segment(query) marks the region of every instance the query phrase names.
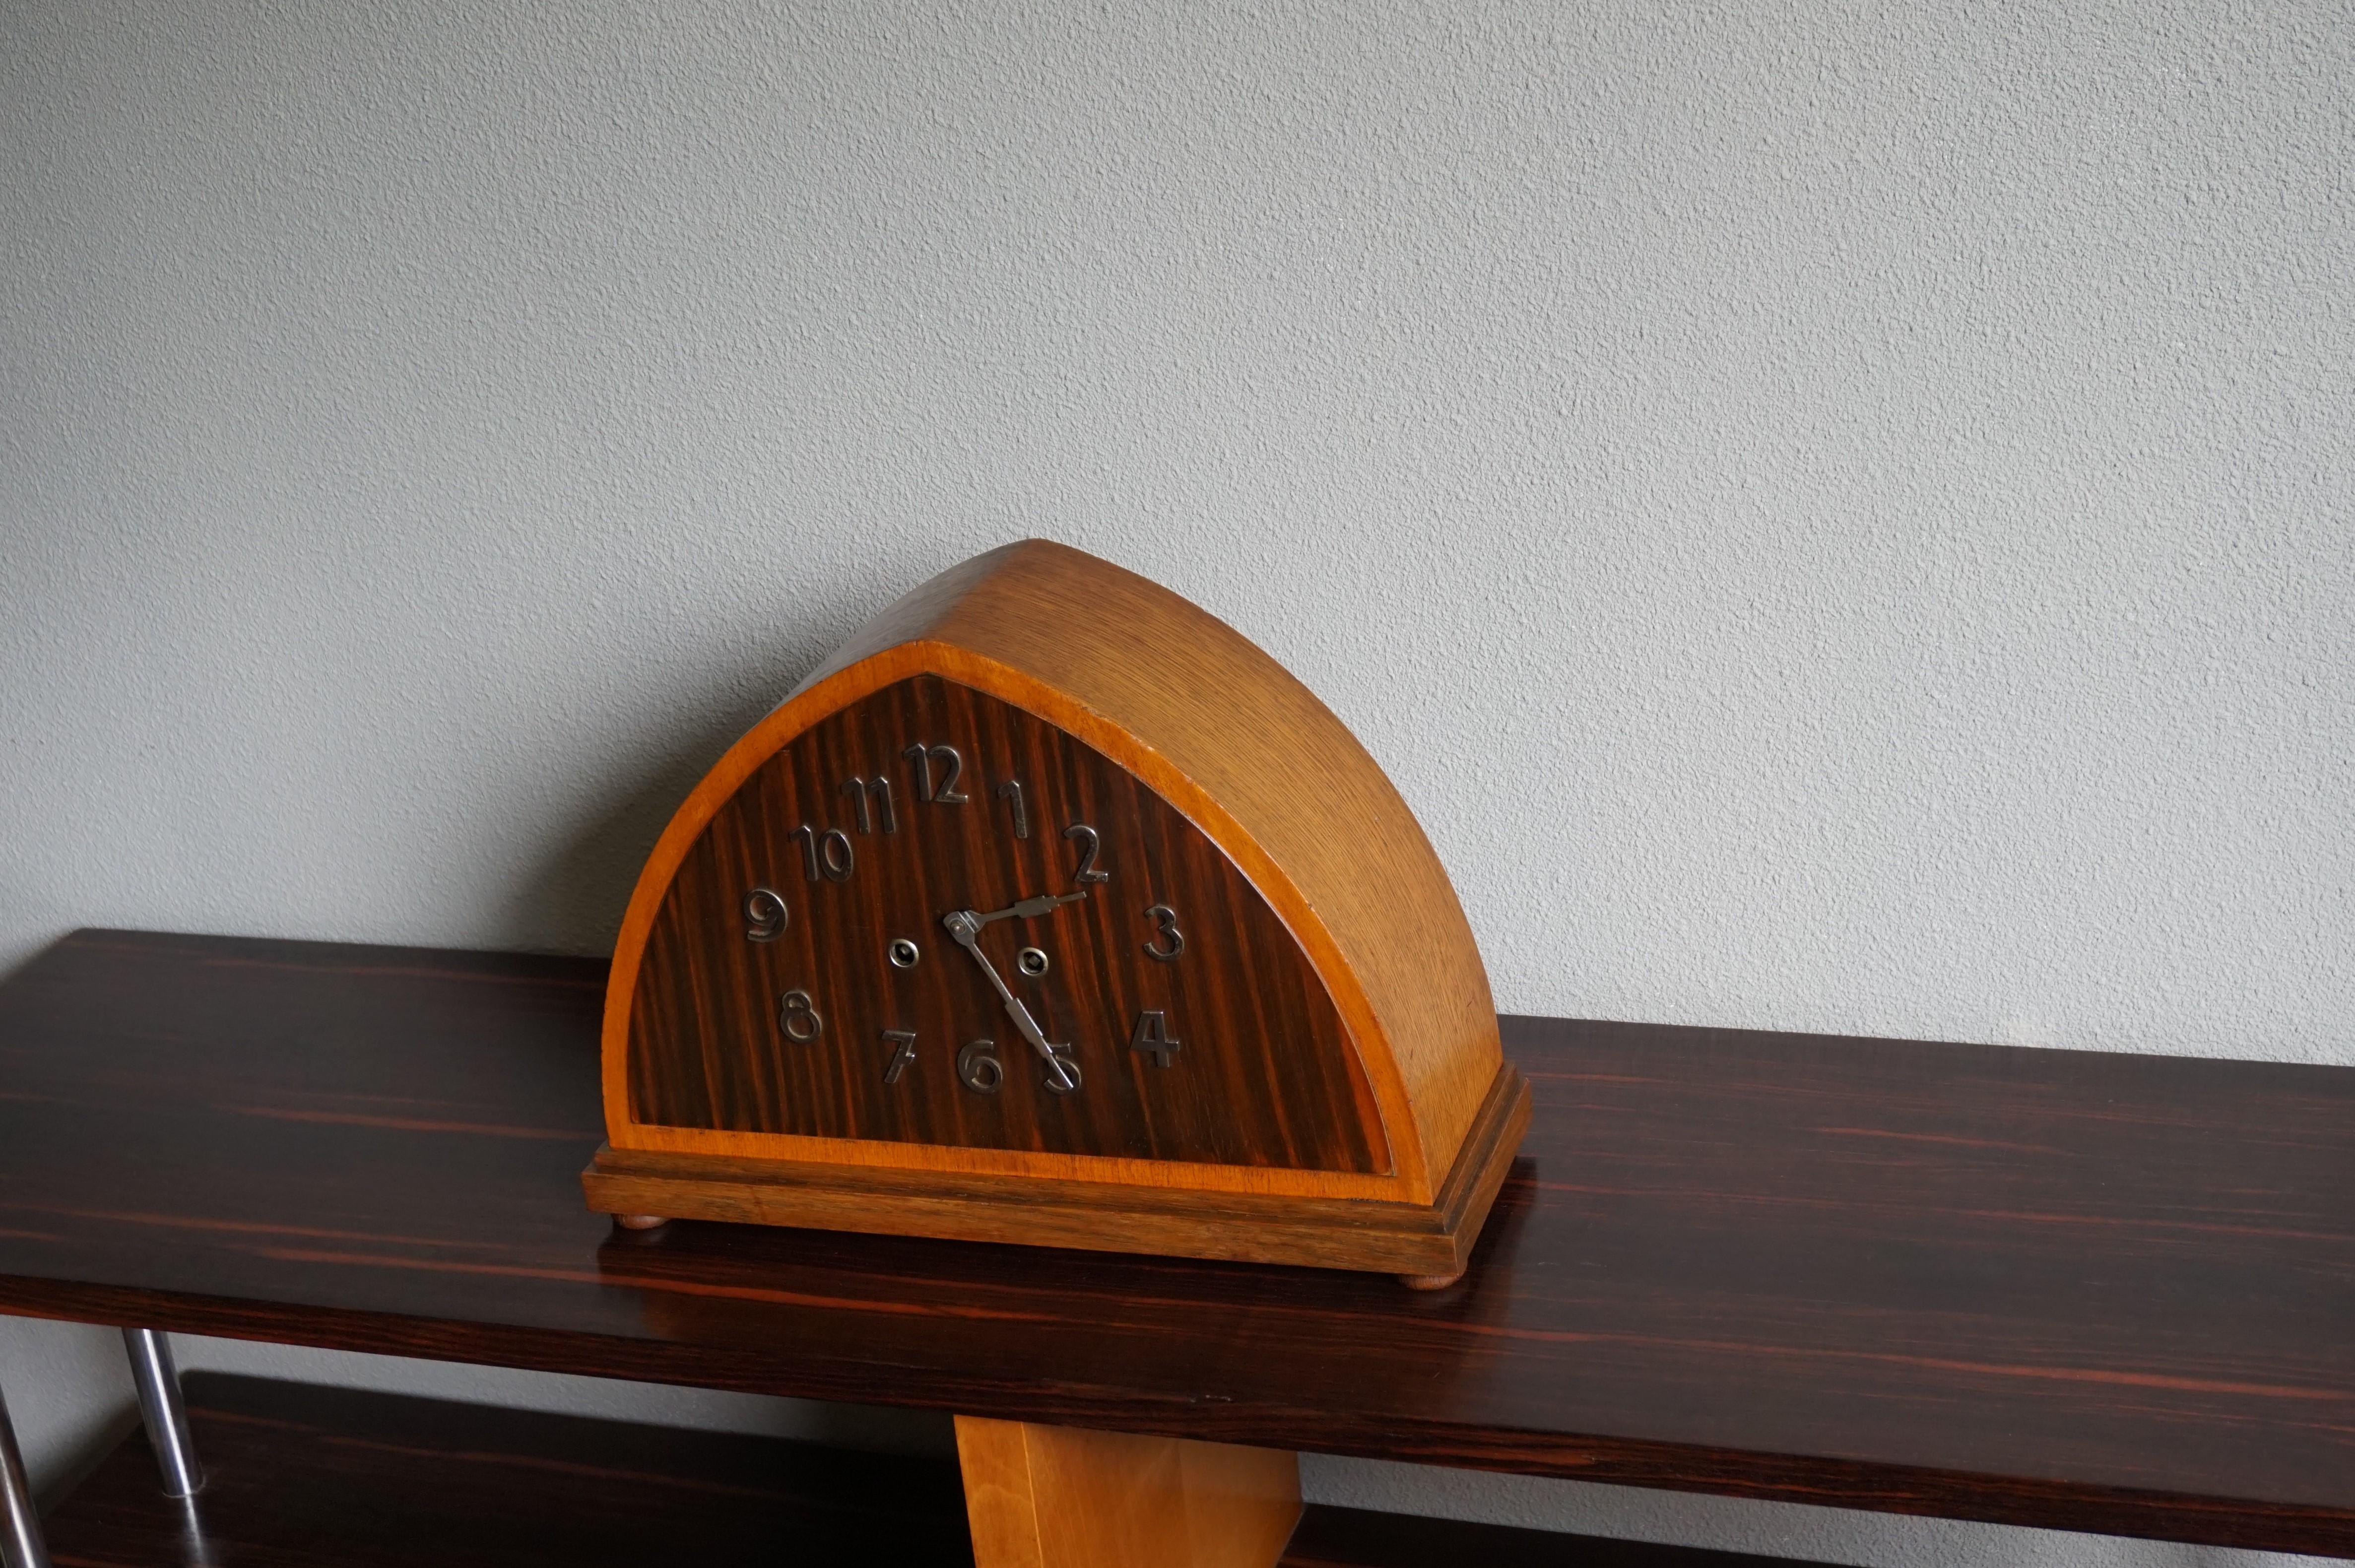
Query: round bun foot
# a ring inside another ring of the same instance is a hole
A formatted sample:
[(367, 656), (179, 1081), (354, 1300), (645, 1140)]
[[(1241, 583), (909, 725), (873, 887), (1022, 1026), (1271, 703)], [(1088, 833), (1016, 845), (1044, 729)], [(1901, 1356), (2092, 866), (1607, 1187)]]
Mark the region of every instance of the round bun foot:
[(635, 1231), (643, 1231), (654, 1229), (668, 1222), (666, 1217), (639, 1214), (621, 1214), (614, 1216), (615, 1222), (624, 1229)]
[(1440, 1290), (1453, 1285), (1463, 1277), (1465, 1271), (1460, 1269), (1452, 1274), (1413, 1275), (1401, 1274), (1396, 1277), (1410, 1289), (1423, 1291)]

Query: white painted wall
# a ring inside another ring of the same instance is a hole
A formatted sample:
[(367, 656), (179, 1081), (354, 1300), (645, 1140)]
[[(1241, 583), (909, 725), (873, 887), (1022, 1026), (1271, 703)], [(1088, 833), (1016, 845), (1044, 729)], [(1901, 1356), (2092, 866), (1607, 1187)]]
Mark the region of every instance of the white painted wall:
[[(588, 952), (607, 944), (637, 860), (692, 777), (859, 619), (943, 565), (1026, 533), (1059, 537), (1154, 576), (1231, 620), (1321, 691), (1397, 778), (1457, 880), (1506, 1007), (1559, 1013), (2351, 1062), (2355, 679), (2355, 9), (2336, 5), (964, 5), (8, 3), (0, 6), (0, 965), (82, 923)], [(2246, 1555), (1333, 1461), (1309, 1470), (1323, 1498), (1872, 1563), (2250, 1564)], [(188, 1361), (880, 1442), (938, 1440), (928, 1423), (762, 1401), (185, 1341)], [(21, 1324), (0, 1334), (0, 1372), (45, 1474), (128, 1399), (105, 1336)]]

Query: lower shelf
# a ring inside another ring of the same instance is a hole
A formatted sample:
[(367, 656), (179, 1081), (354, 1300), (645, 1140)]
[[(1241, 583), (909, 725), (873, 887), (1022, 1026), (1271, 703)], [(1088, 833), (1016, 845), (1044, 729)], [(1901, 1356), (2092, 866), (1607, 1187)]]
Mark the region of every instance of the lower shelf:
[(193, 1506), (163, 1497), (144, 1432), (134, 1430), (46, 1519), (52, 1557), (60, 1564), (229, 1564), (451, 1565), (645, 1568), (649, 1563), (775, 1563), (789, 1542), (801, 1561), (966, 1564), (971, 1555), (954, 1460), (876, 1456), (804, 1444), (560, 1416), (433, 1400), (200, 1372), (184, 1378), (195, 1445), (207, 1479)]
[[(960, 1478), (954, 1460), (868, 1454), (775, 1439), (700, 1433), (218, 1374), (191, 1373), (184, 1384), (207, 1486), (191, 1503), (163, 1498), (144, 1435), (135, 1429), (46, 1519), (53, 1559), (77, 1568), (266, 1563), (272, 1568), (354, 1568), (425, 1563), (498, 1568), (644, 1568), (646, 1563), (750, 1564), (971, 1564)], [(1775, 1560), (1312, 1506), (1284, 1560), (1288, 1568), (1394, 1568), (1477, 1562), (1488, 1568), (1752, 1568)]]

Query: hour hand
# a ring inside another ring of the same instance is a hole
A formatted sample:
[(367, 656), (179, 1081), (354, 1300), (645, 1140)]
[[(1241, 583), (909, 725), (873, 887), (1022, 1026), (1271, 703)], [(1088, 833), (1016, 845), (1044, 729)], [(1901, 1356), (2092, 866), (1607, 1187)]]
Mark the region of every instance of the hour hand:
[(1081, 901), (1088, 895), (1083, 891), (1067, 895), (1037, 895), (998, 911), (972, 916), (976, 925), (1007, 918), (1029, 919), (1044, 915), (1061, 905)]
[(982, 919), (970, 911), (953, 911), (943, 916), (943, 923), (954, 939), (972, 955), (996, 993), (1019, 1035), (1043, 1058), (1054, 1077), (1053, 1088), (1066, 1093), (1080, 1086), (1071, 1063), (1059, 1055), (1020, 1000), (1015, 997), (978, 945), (976, 936)]
[(979, 920), (971, 911), (955, 911), (944, 915), (943, 923), (954, 940), (969, 953), (1001, 999), (1022, 1037), (1043, 1054), (1052, 1056), (1042, 1033), (976, 943)]

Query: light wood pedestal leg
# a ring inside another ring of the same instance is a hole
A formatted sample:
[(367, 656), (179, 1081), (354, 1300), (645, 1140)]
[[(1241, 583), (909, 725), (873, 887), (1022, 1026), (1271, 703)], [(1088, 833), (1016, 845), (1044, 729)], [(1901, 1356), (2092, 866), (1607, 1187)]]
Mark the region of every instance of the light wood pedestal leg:
[(1302, 1511), (1296, 1454), (1164, 1437), (1124, 1435), (958, 1415), (954, 1424), (977, 1568), (1274, 1568)]

